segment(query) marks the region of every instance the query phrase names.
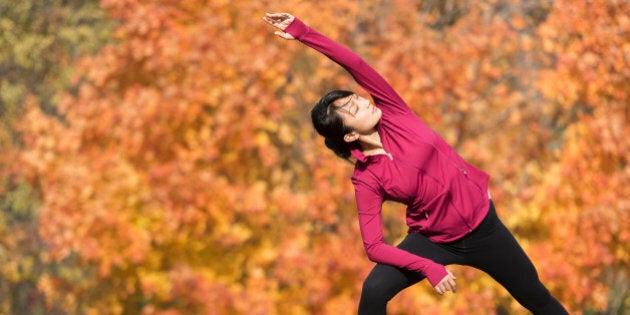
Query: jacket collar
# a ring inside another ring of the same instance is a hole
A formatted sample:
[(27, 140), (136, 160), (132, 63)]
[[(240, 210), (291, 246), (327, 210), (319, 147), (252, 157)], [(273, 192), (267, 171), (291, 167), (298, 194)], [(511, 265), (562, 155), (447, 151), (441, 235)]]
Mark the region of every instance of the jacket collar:
[(356, 159), (358, 161), (363, 163), (367, 162), (368, 158), (366, 155), (365, 156), (357, 144), (350, 152), (352, 157)]

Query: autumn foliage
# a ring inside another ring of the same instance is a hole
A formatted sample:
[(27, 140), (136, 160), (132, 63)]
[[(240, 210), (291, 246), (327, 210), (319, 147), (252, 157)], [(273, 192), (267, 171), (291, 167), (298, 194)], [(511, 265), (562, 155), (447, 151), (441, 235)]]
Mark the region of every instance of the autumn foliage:
[[(492, 174), (491, 191), (500, 215), (534, 261), (545, 284), (573, 314), (590, 313), (622, 314), (630, 308), (630, 71), (630, 4), (625, 0), (489, 1), (306, 1), (101, 0), (101, 9), (115, 26), (106, 43), (95, 55), (80, 56), (70, 87), (57, 90), (54, 115), (42, 109), (41, 100), (26, 97), (21, 116), (0, 132), (0, 198), (5, 201), (18, 183), (32, 194), (31, 208), (37, 210), (35, 235), (45, 246), (37, 246), (38, 268), (35, 291), (45, 299), (45, 309), (65, 314), (355, 314), (363, 280), (373, 265), (365, 256), (356, 221), (354, 194), (349, 178), (353, 167), (329, 153), (310, 126), (309, 107), (332, 88), (359, 89), (336, 64), (297, 42), (281, 40), (261, 19), (265, 12), (291, 12), (316, 29), (355, 50), (387, 78), (413, 109), (470, 161)], [(439, 297), (425, 281), (395, 297), (388, 308), (392, 314), (471, 314), (526, 313), (501, 287), (481, 272), (457, 266), (458, 294)], [(2, 256), (3, 248), (20, 251), (10, 240), (26, 238), (3, 223), (0, 227), (0, 276), (10, 284), (12, 257)], [(387, 240), (395, 244), (405, 232), (403, 207), (387, 203), (384, 211)], [(0, 299), (4, 310), (12, 301)]]

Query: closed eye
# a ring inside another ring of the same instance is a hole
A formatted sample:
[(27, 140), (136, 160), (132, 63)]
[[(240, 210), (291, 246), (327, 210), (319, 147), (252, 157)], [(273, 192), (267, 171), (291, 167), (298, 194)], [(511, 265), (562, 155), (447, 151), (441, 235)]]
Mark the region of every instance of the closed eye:
[(353, 116), (354, 116), (358, 113), (359, 109), (359, 107), (356, 101), (354, 101), (357, 96), (355, 95), (350, 96), (346, 102), (343, 105), (336, 107), (345, 111), (349, 114)]
[(352, 113), (353, 111), (353, 115), (356, 115), (359, 110), (359, 107), (356, 103), (356, 102), (352, 105), (354, 105), (353, 108), (354, 106)]
[(350, 109), (350, 113), (352, 113), (352, 115), (356, 115), (358, 113), (359, 109), (359, 107), (356, 99), (357, 99), (358, 96), (355, 94), (354, 94), (350, 97), (350, 101), (352, 101), (351, 107)]

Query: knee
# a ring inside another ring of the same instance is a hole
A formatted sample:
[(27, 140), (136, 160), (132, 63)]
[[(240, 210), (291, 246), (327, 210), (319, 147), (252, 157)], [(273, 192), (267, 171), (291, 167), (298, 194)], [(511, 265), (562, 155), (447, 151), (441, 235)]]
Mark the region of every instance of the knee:
[(361, 300), (373, 304), (385, 304), (398, 292), (391, 292), (395, 290), (390, 289), (388, 283), (380, 280), (373, 277), (368, 277), (364, 282), (362, 287), (362, 291)]
[(363, 284), (359, 309), (359, 314), (385, 314), (387, 303), (399, 292), (408, 286), (422, 279), (418, 274), (405, 273), (398, 269), (388, 265), (377, 265), (367, 277)]

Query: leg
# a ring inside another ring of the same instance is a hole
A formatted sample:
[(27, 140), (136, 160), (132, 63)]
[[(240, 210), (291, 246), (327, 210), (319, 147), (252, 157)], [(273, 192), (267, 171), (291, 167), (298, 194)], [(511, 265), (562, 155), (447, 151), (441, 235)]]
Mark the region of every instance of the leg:
[[(372, 314), (386, 314), (386, 306), (390, 299), (404, 289), (424, 279), (424, 275), (388, 265), (381, 264), (377, 264), (365, 280), (359, 305), (359, 315)], [(457, 258), (453, 255), (430, 241), (425, 237), (418, 234), (409, 234), (398, 247), (418, 255), (432, 260), (445, 265), (456, 262)]]
[(487, 219), (478, 230), (473, 233), (468, 244), (475, 249), (474, 254), (469, 257), (471, 266), (478, 268), (487, 273), (503, 286), (519, 303), (534, 314), (546, 314), (555, 315), (568, 313), (560, 303), (554, 298), (540, 281), (535, 267), (510, 232), (497, 217), (493, 206)]
[(386, 314), (386, 307), (389, 300), (402, 290), (424, 279), (423, 275), (394, 267), (389, 265), (377, 264), (373, 269), (364, 282), (360, 301), (358, 315), (375, 314)]

